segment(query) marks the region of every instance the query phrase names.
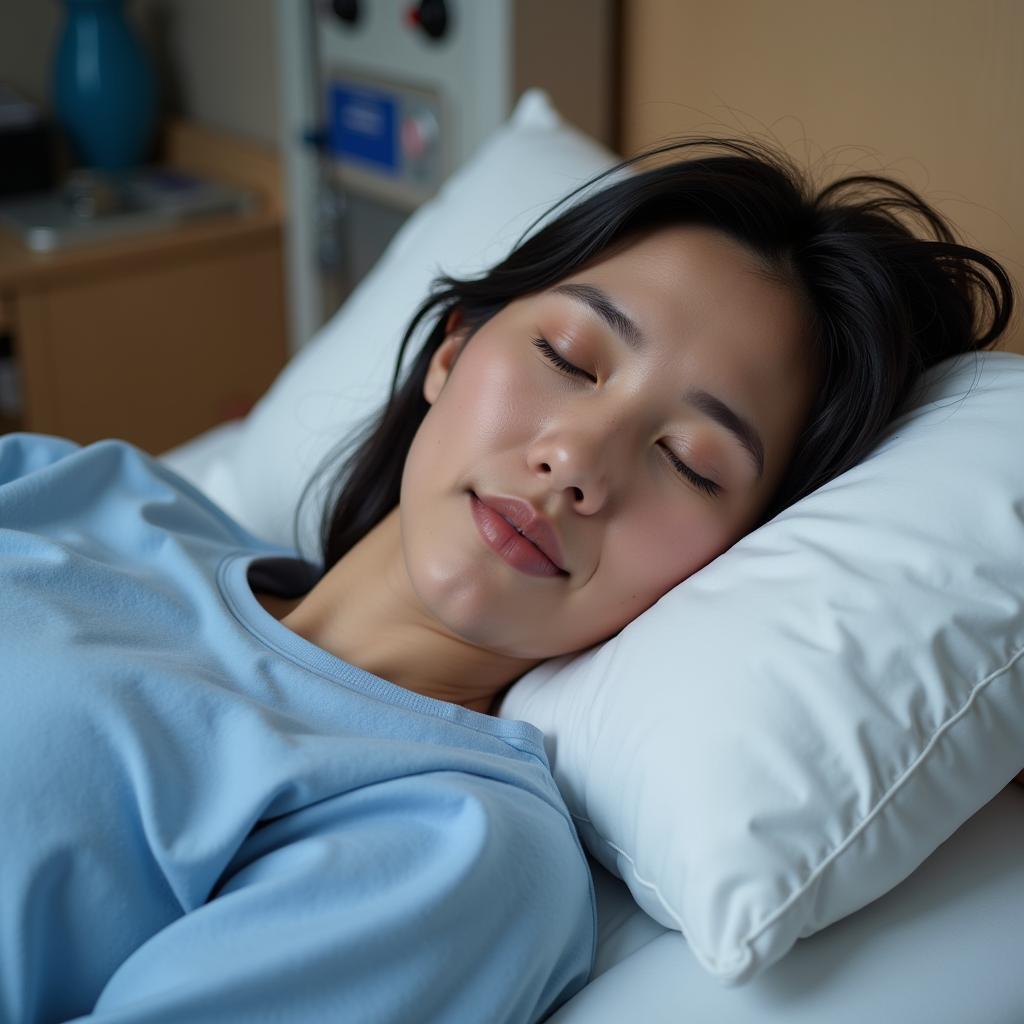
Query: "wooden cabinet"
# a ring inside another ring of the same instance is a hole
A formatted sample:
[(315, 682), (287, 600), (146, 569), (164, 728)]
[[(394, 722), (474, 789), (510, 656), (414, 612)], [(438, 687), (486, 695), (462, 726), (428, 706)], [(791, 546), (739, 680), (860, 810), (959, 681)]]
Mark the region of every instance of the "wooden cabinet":
[(10, 335), (24, 409), (18, 421), (0, 420), (0, 431), (16, 429), (60, 435), (85, 444), (107, 437), (121, 437), (157, 455), (228, 419), (244, 415), (271, 383), (288, 359), (281, 195), (276, 153), (270, 148), (226, 138), (197, 126), (177, 122), (168, 129), (163, 163), (257, 189), (262, 201), (258, 212), (205, 219), (181, 228), (51, 253), (32, 253), (14, 236), (0, 232), (0, 330)]

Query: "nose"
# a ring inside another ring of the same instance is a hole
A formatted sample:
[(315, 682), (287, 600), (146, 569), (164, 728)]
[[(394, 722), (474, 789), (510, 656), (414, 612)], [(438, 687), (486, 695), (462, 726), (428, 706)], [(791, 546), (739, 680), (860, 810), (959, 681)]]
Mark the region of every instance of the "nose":
[(609, 467), (612, 461), (610, 446), (613, 442), (610, 429), (587, 429), (578, 423), (557, 430), (536, 441), (529, 452), (530, 469), (543, 479), (545, 487), (551, 492), (571, 491), (573, 509), (583, 514), (594, 514), (608, 501), (609, 485)]

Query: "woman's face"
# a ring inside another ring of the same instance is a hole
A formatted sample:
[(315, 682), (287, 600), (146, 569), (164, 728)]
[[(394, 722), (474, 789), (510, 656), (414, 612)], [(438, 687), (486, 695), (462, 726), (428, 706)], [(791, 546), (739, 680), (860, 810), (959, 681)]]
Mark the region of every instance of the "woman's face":
[[(754, 524), (779, 482), (809, 410), (814, 386), (804, 313), (796, 294), (756, 274), (754, 257), (724, 234), (697, 225), (659, 230), (541, 294), (511, 302), (465, 342), (456, 321), (433, 359), (423, 389), (431, 407), (417, 432), (404, 467), (399, 511), (404, 558), (415, 593), (439, 624), (466, 641), (506, 655), (540, 659), (578, 651), (613, 635), (674, 587), (728, 548)], [(515, 568), (486, 543), (472, 513), (472, 494), (522, 498), (550, 520), (563, 550), (564, 575), (534, 577)], [(696, 389), (710, 393), (746, 425), (748, 444), (685, 396)], [(554, 365), (539, 338), (579, 374)], [(713, 493), (689, 478), (679, 464), (714, 485)]]

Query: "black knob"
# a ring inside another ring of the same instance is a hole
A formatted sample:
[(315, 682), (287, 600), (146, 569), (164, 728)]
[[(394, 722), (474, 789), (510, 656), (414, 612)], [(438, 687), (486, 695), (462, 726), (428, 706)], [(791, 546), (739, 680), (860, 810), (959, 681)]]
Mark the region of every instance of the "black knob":
[(355, 24), (359, 21), (360, 12), (358, 0), (332, 0), (331, 7), (334, 14), (341, 20), (351, 25)]
[(407, 12), (407, 20), (411, 25), (421, 28), (431, 39), (440, 39), (445, 35), (449, 27), (450, 18), (445, 0), (421, 0), (418, 4), (410, 8)]

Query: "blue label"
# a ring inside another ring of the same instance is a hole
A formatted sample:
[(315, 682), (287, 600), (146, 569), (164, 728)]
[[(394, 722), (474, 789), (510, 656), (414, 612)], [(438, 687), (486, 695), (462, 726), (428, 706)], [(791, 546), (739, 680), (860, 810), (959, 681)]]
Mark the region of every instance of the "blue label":
[(327, 144), (329, 153), (336, 159), (349, 159), (372, 165), (373, 169), (394, 175), (399, 172), (399, 153), (397, 132), (398, 102), (396, 97), (385, 92), (338, 81), (331, 83), (329, 94), (329, 130)]

